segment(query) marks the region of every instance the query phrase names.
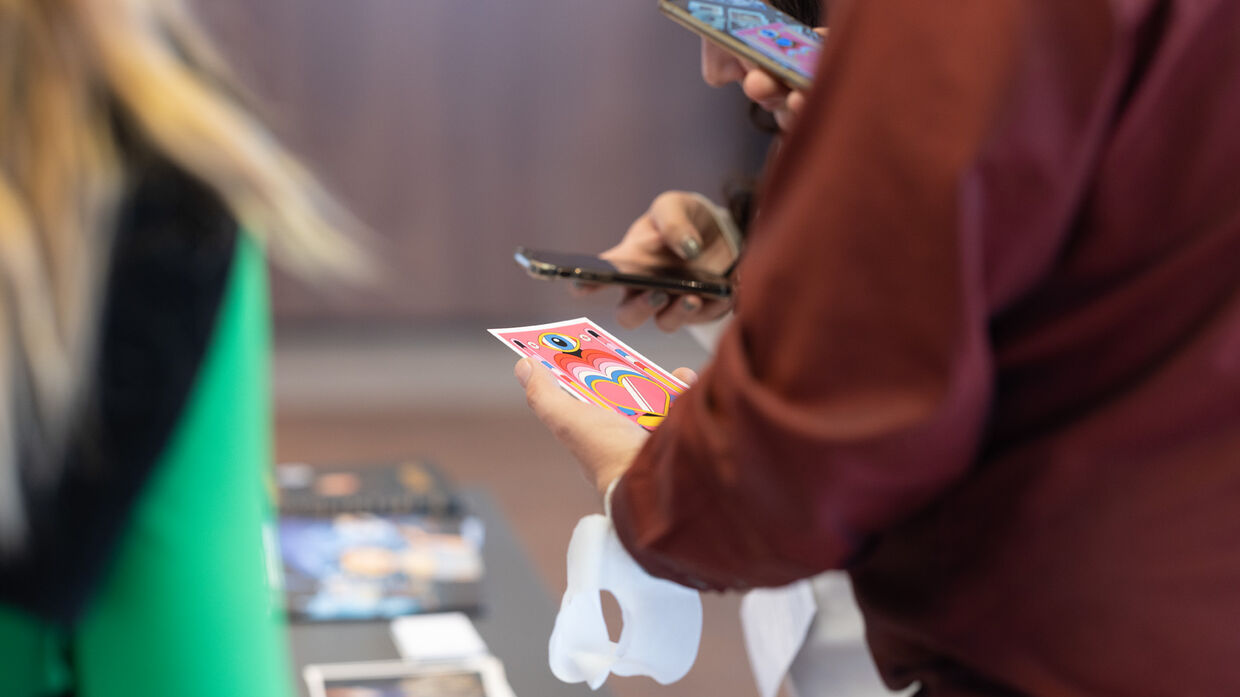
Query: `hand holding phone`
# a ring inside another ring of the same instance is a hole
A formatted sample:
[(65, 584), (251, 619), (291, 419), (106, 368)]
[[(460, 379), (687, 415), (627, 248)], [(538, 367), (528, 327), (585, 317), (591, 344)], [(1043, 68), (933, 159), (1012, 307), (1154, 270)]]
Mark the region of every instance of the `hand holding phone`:
[[(619, 243), (601, 255), (608, 259), (621, 259), (650, 264), (681, 265), (730, 277), (739, 255), (741, 243), (740, 233), (730, 214), (701, 194), (681, 191), (667, 191), (656, 197), (646, 212), (631, 225)], [(685, 325), (711, 321), (725, 314), (732, 306), (733, 298), (719, 299), (696, 295), (665, 297), (629, 290), (616, 310), (617, 321), (626, 328), (634, 328), (651, 319), (662, 331), (672, 332)]]
[(660, 10), (670, 18), (729, 52), (758, 66), (794, 89), (806, 90), (810, 87), (822, 48), (822, 37), (812, 28), (758, 0), (659, 0)]
[[(714, 283), (730, 283), (726, 273), (734, 265), (739, 249), (739, 235), (729, 215), (700, 194), (671, 190), (656, 197), (647, 211), (632, 224), (619, 243), (599, 256), (614, 266), (621, 265), (683, 269), (705, 274)], [(634, 328), (652, 318), (660, 329), (671, 332), (686, 324), (710, 321), (726, 313), (733, 303), (730, 297), (700, 292), (692, 288), (629, 284), (617, 311), (617, 321), (626, 328)], [(581, 281), (575, 291), (579, 294), (597, 291), (603, 287), (570, 270), (569, 276)]]
[(725, 277), (681, 267), (667, 266), (645, 266), (626, 263), (622, 261), (613, 262), (599, 256), (530, 249), (519, 247), (513, 258), (534, 277), (546, 279), (563, 278), (591, 284), (619, 285), (637, 289), (676, 294), (693, 294), (726, 299), (731, 293), (731, 285)]

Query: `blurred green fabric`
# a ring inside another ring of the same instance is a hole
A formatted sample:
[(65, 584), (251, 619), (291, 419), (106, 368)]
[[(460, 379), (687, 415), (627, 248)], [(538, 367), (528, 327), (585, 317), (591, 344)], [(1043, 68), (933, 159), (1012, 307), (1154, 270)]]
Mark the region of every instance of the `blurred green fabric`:
[(73, 628), (56, 628), (12, 609), (0, 608), (0, 682), (7, 697), (45, 697), (69, 692), (79, 697), (284, 697), (292, 694), (273, 523), (273, 492), (269, 477), (272, 449), (269, 375), (270, 317), (264, 257), (256, 240), (242, 233), (217, 319), (217, 324), (186, 407), (132, 515), (108, 575), (83, 618)]

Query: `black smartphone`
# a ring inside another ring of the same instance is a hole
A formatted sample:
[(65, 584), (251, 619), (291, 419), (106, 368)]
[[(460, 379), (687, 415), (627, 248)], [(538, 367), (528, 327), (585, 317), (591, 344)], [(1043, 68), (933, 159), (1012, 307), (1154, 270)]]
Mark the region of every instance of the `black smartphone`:
[(823, 40), (811, 27), (759, 0), (659, 0), (659, 8), (668, 17), (727, 50), (760, 66), (793, 88), (803, 90), (809, 89), (822, 50)]
[(599, 284), (613, 284), (645, 289), (660, 290), (677, 294), (694, 294), (718, 298), (730, 297), (732, 290), (731, 283), (723, 276), (676, 267), (650, 267), (616, 264), (595, 256), (519, 248), (514, 255), (515, 260), (532, 276), (543, 279), (564, 278)]

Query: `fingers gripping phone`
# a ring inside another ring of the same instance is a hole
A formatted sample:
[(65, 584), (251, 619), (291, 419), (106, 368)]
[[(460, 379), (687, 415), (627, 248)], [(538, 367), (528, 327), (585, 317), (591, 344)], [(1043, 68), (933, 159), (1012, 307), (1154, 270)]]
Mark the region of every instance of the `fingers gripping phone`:
[(810, 87), (822, 48), (822, 38), (810, 27), (759, 0), (659, 0), (659, 8), (668, 17), (727, 50), (760, 66), (794, 89), (806, 90)]
[(515, 260), (532, 276), (543, 279), (564, 278), (599, 284), (613, 284), (642, 289), (659, 290), (677, 294), (694, 294), (717, 298), (730, 297), (732, 290), (731, 283), (723, 276), (676, 267), (648, 267), (613, 263), (596, 256), (582, 255), (530, 249), (519, 247), (514, 255)]

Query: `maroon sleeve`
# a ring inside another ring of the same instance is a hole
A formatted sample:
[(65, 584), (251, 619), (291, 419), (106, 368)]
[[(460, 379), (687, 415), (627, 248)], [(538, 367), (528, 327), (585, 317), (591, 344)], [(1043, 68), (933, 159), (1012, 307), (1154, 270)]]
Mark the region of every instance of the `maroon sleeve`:
[(994, 385), (987, 333), (988, 312), (1032, 283), (1061, 247), (1105, 117), (1104, 104), (1122, 88), (1109, 55), (1110, 23), (1064, 3), (969, 0), (944, 4), (913, 0), (868, 0), (834, 4), (829, 47), (807, 107), (776, 165), (750, 251), (741, 269), (738, 315), (697, 385), (681, 397), (614, 491), (612, 510), (620, 539), (649, 572), (695, 587), (719, 589), (779, 585), (831, 568), (847, 566), (876, 535), (911, 516), (969, 471), (981, 446)]

